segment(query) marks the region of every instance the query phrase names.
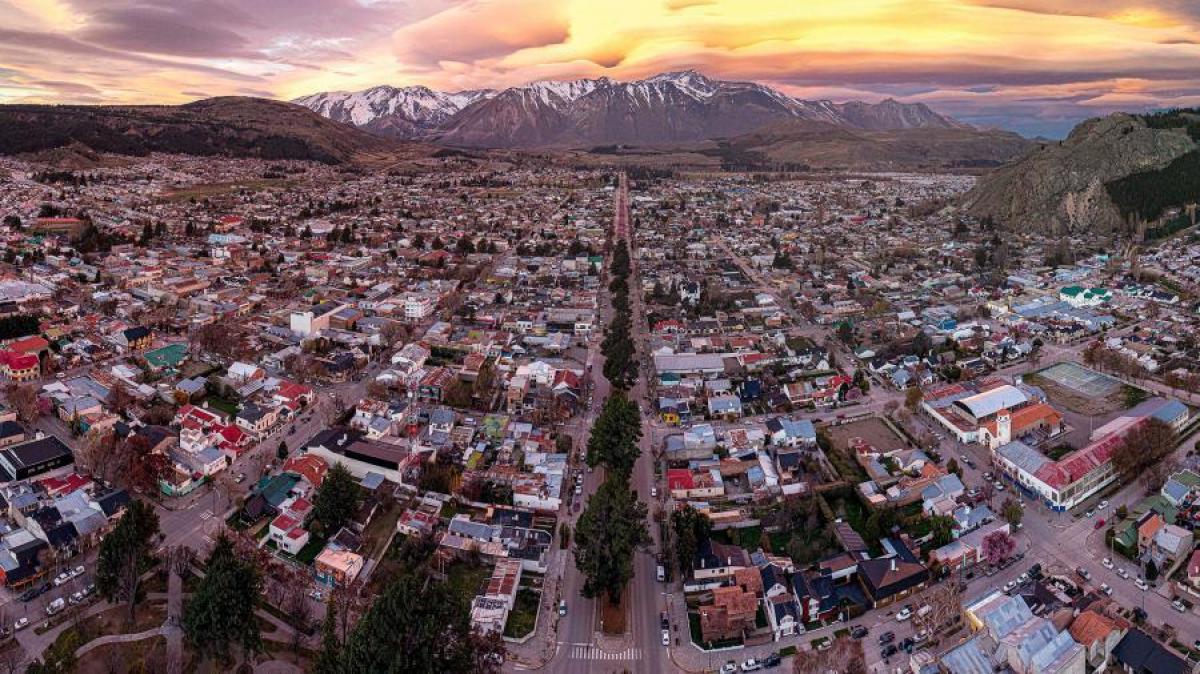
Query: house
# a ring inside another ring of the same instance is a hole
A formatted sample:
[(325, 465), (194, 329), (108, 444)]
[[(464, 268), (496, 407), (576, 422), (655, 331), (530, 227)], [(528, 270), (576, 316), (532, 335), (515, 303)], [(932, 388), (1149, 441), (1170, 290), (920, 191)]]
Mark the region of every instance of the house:
[(331, 544), (325, 547), (316, 557), (313, 564), (316, 580), (332, 587), (343, 587), (354, 582), (363, 569), (365, 559), (360, 555)]
[(817, 443), (817, 437), (815, 428), (811, 420), (795, 420), (782, 417), (768, 419), (766, 426), (772, 444), (778, 447), (812, 447)]
[(73, 463), (74, 457), (72, 450), (56, 437), (50, 436), (38, 437), (11, 445), (0, 450), (0, 480), (20, 480), (30, 478)]
[(236, 425), (254, 437), (261, 437), (278, 421), (278, 408), (264, 408), (253, 402), (245, 402), (234, 418)]
[(719, 587), (712, 590), (712, 603), (700, 607), (700, 623), (702, 639), (707, 642), (714, 642), (739, 639), (755, 628), (759, 597), (737, 585)]
[(1113, 664), (1129, 674), (1184, 674), (1192, 671), (1191, 666), (1182, 658), (1138, 629), (1130, 629), (1112, 651)]
[(22, 382), (37, 379), (41, 372), (41, 362), (36, 355), (4, 349), (0, 349), (0, 371), (8, 382)]
[(743, 414), (742, 401), (738, 396), (730, 394), (723, 394), (713, 396), (708, 399), (708, 410), (711, 417), (729, 420), (740, 418)]
[(877, 608), (891, 604), (923, 589), (929, 580), (929, 572), (905, 546), (895, 539), (885, 539), (885, 543), (891, 541), (896, 551), (888, 556), (860, 561), (858, 565), (858, 577), (872, 607)]
[(1093, 609), (1088, 609), (1079, 614), (1068, 628), (1073, 639), (1084, 647), (1088, 666), (1097, 671), (1103, 671), (1107, 666), (1112, 652), (1125, 635), (1128, 628), (1128, 624), (1109, 617)]
[(128, 352), (139, 352), (144, 350), (151, 345), (153, 338), (153, 334), (151, 330), (143, 326), (134, 326), (120, 331), (115, 335), (114, 340), (119, 347)]

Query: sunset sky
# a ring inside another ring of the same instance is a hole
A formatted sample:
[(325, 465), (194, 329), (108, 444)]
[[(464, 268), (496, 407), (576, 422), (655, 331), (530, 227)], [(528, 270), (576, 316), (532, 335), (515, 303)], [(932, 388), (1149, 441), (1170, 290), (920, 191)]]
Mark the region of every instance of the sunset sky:
[(710, 76), (759, 81), (805, 98), (923, 101), (940, 111), (978, 125), (1007, 127), (1028, 134), (1062, 135), (1079, 119), (1112, 111), (1200, 105), (1200, 0), (631, 0), (0, 0), (0, 102), (176, 103), (214, 95), (253, 95), (287, 99), (322, 90), (355, 90), (378, 84), (422, 84), (446, 90), (514, 85), (537, 79), (607, 76), (627, 80), (666, 70), (694, 68)]

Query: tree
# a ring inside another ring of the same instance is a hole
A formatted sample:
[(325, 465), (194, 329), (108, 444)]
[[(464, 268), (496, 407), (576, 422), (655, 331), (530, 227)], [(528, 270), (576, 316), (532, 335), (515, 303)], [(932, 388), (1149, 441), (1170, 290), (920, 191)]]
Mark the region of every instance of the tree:
[(337, 633), (337, 624), (338, 606), (336, 598), (331, 598), (326, 607), (326, 613), (323, 623), (321, 648), (317, 655), (312, 667), (312, 674), (338, 674), (339, 662), (342, 645)]
[(285, 461), (288, 457), (288, 448), (286, 442), (281, 440), (277, 448), (277, 459), (281, 461)]
[(1114, 449), (1112, 455), (1113, 466), (1122, 479), (1127, 482), (1136, 478), (1148, 468), (1161, 461), (1173, 451), (1177, 443), (1174, 430), (1166, 423), (1154, 418), (1148, 418), (1126, 434), (1123, 440)]
[(1001, 529), (993, 532), (982, 539), (982, 552), (985, 560), (989, 563), (995, 565), (1012, 556), (1016, 548), (1016, 541), (1007, 533)]
[(157, 489), (159, 480), (165, 476), (171, 463), (165, 454), (154, 450), (146, 436), (136, 433), (117, 443), (116, 461), (121, 470), (117, 480), (135, 492), (144, 493)]
[(605, 592), (611, 602), (618, 602), (624, 586), (633, 575), (633, 557), (636, 550), (649, 541), (645, 520), (647, 509), (646, 504), (638, 500), (625, 479), (618, 475), (611, 474), (591, 498), (576, 525), (576, 566), (585, 576), (583, 592), (586, 597), (596, 597)]
[(639, 442), (642, 436), (640, 413), (636, 402), (628, 398), (623, 392), (616, 391), (605, 400), (598, 418), (593, 425), (587, 444), (587, 461), (590, 466), (603, 465), (620, 476), (628, 477), (640, 453)]
[(353, 477), (341, 463), (335, 463), (328, 471), (314, 498), (313, 507), (314, 519), (320, 522), (327, 535), (335, 534), (355, 512), (359, 501), (359, 488)]
[(223, 532), (217, 539), (205, 565), (205, 576), (185, 606), (182, 622), (184, 632), (190, 644), (201, 658), (212, 658), (222, 663), (231, 662), (231, 647), (238, 647), (245, 653), (255, 653), (261, 650), (260, 631), (255, 613), (262, 582), (257, 568), (252, 561), (239, 555), (228, 537)]
[(920, 387), (909, 387), (905, 392), (905, 397), (904, 406), (911, 412), (915, 412), (919, 406), (923, 398), (923, 393)]
[(1011, 526), (1016, 527), (1021, 523), (1024, 512), (1024, 507), (1022, 503), (1011, 496), (1005, 499), (1001, 507), (1001, 514)]
[(1145, 565), (1144, 571), (1145, 573), (1145, 579), (1149, 582), (1154, 582), (1157, 578), (1159, 574), (1159, 570), (1156, 564), (1153, 560), (1148, 560)]
[(954, 538), (955, 519), (947, 516), (933, 516), (930, 521), (932, 540), (932, 544), (936, 549), (949, 544)]
[(690, 576), (696, 555), (701, 547), (708, 539), (711, 533), (712, 525), (711, 520), (706, 516), (690, 506), (686, 506), (682, 509), (674, 511), (671, 516), (671, 525), (674, 536), (674, 544), (677, 560), (681, 574), (686, 577)]
[(107, 407), (114, 413), (125, 418), (128, 408), (134, 403), (134, 398), (123, 383), (118, 381), (110, 388), (110, 392), (106, 403)]
[(482, 636), (473, 631), (470, 621), (469, 598), (454, 595), (443, 583), (429, 582), (418, 573), (408, 572), (392, 582), (376, 599), (341, 647), (336, 671), (346, 674), (361, 672), (461, 672), (475, 674), (495, 674), (504, 660), (504, 647), (497, 635)]
[(125, 601), (128, 608), (128, 622), (133, 624), (140, 590), (141, 576), (154, 565), (153, 545), (159, 533), (159, 519), (152, 506), (136, 498), (130, 504), (111, 532), (102, 539), (97, 560), (96, 581), (97, 590), (101, 596), (110, 601)]
[(27, 425), (32, 425), (40, 416), (41, 412), (36, 391), (32, 386), (13, 383), (6, 389), (7, 398), (21, 422)]
[(45, 651), (42, 660), (35, 660), (27, 670), (27, 674), (70, 674), (75, 671), (76, 665), (75, 651), (80, 647), (80, 636), (76, 630), (68, 630)]
[(962, 470), (956, 458), (950, 458), (946, 464), (946, 469), (948, 473), (953, 473), (957, 475), (961, 478), (962, 474)]

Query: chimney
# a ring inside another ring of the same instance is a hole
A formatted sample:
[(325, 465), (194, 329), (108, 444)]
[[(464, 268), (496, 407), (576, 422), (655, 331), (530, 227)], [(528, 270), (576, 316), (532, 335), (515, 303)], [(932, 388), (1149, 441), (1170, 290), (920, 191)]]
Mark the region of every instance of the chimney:
[(895, 571), (897, 570), (896, 559), (897, 558), (894, 557), (890, 558), (890, 570), (894, 572)]

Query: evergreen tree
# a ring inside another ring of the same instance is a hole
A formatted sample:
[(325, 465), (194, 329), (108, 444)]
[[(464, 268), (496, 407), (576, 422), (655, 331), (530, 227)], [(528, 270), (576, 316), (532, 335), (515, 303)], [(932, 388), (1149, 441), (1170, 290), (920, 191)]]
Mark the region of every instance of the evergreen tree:
[(205, 575), (196, 591), (186, 604), (182, 621), (185, 634), (190, 644), (202, 658), (213, 658), (222, 663), (231, 662), (231, 648), (236, 646), (246, 653), (251, 654), (259, 652), (262, 646), (259, 627), (255, 612), (261, 589), (261, 580), (254, 562), (240, 558), (229, 539), (223, 534), (218, 537), (205, 565)]
[(326, 608), (326, 614), (323, 624), (321, 649), (317, 656), (312, 668), (312, 674), (339, 674), (339, 662), (342, 646), (336, 631), (338, 606), (335, 599), (331, 599)]
[(585, 578), (583, 592), (586, 597), (595, 597), (606, 594), (611, 602), (619, 601), (622, 591), (633, 575), (633, 557), (637, 549), (650, 541), (645, 522), (647, 510), (646, 504), (638, 500), (623, 477), (613, 474), (608, 477), (597, 492), (590, 497), (586, 508), (578, 520), (575, 531), (576, 545), (576, 566)]
[(314, 498), (313, 507), (313, 518), (321, 523), (326, 535), (334, 535), (354, 513), (358, 507), (359, 493), (359, 486), (347, 469), (339, 463), (335, 463), (327, 472)]
[(123, 601), (128, 605), (128, 621), (133, 622), (140, 592), (141, 576), (154, 565), (153, 545), (159, 533), (159, 519), (152, 506), (140, 500), (133, 500), (110, 533), (102, 539), (98, 555), (95, 581), (99, 595), (112, 602)]

